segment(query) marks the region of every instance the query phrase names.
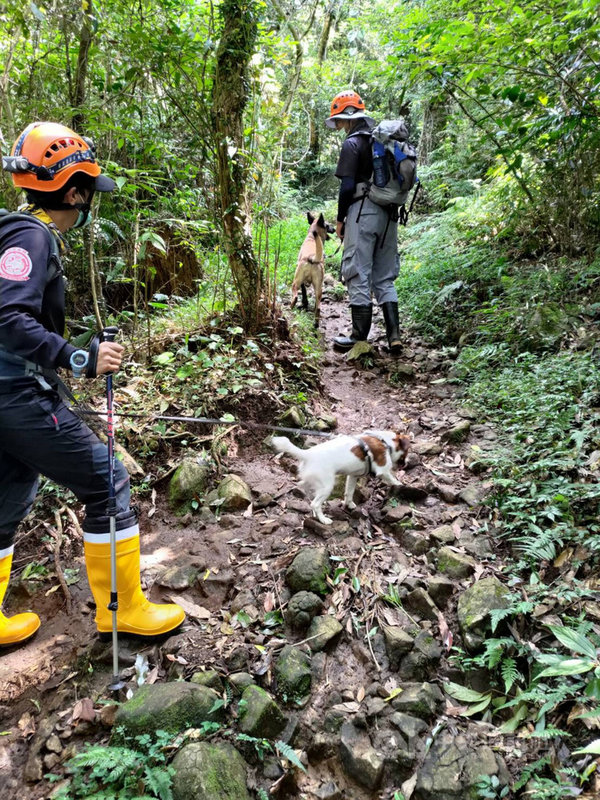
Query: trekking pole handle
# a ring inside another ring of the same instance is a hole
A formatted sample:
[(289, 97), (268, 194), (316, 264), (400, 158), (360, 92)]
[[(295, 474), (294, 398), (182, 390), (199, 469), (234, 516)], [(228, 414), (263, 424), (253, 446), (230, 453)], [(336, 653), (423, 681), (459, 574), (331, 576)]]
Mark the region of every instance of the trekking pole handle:
[(115, 326), (109, 326), (104, 328), (101, 335), (102, 341), (107, 342), (113, 342), (116, 338), (119, 333), (119, 328)]

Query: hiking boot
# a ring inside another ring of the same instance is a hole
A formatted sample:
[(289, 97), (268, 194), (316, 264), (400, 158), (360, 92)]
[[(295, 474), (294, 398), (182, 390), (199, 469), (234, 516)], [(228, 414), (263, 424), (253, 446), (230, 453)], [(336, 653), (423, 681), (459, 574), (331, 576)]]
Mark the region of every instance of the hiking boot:
[[(0, 611), (0, 646), (6, 647), (22, 643), (31, 637), (40, 627), (40, 620), (38, 616), (31, 612), (22, 613), (7, 617)], [(7, 588), (10, 575), (13, 556), (13, 547), (11, 546), (5, 550), (0, 551), (0, 604), (1, 606)]]
[(372, 305), (366, 306), (350, 306), (352, 318), (352, 330), (350, 336), (339, 336), (334, 339), (333, 349), (343, 352), (349, 350), (359, 341), (366, 341), (370, 330), (372, 317)]
[(389, 349), (393, 356), (400, 356), (403, 347), (399, 329), (399, 314), (397, 302), (387, 302), (380, 305), (383, 313)]
[[(140, 580), (140, 544), (137, 517), (133, 512), (122, 512), (119, 516), (124, 517), (117, 522), (116, 541), (116, 576), (118, 601), (117, 622), (117, 632), (142, 637), (153, 637), (172, 632), (180, 626), (186, 615), (178, 604), (152, 604), (142, 592)], [(109, 639), (112, 628), (112, 613), (108, 606), (111, 601), (111, 551), (108, 518), (104, 517), (91, 521), (87, 517), (84, 523), (84, 552), (89, 584), (96, 603), (96, 623), (101, 639)]]

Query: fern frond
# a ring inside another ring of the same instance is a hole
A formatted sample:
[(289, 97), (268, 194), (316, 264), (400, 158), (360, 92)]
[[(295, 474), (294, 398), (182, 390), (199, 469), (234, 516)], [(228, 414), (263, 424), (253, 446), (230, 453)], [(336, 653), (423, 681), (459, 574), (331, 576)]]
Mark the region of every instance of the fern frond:
[(144, 771), (144, 776), (147, 786), (159, 800), (173, 800), (173, 796), (171, 788), (172, 780), (172, 771), (165, 770), (163, 767), (146, 767)]
[(505, 692), (507, 695), (515, 682), (523, 679), (522, 675), (516, 667), (516, 663), (513, 658), (508, 657), (502, 660), (500, 669), (502, 678), (505, 686)]
[(306, 769), (291, 746), (280, 740), (275, 741), (275, 749), (292, 764), (304, 772), (307, 773)]

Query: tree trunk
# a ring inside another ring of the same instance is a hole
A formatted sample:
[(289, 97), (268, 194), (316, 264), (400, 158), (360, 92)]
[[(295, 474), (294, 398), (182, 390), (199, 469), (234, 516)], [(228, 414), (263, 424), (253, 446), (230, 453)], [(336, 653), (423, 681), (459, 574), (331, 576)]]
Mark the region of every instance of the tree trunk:
[(72, 126), (75, 131), (81, 132), (85, 122), (82, 107), (85, 102), (86, 96), (86, 83), (88, 68), (88, 58), (93, 36), (92, 21), (93, 8), (92, 5), (92, 0), (87, 0), (87, 4), (82, 4), (82, 12), (83, 20), (80, 34), (77, 64), (75, 76), (73, 104), (74, 110), (72, 118)]
[(248, 100), (247, 67), (252, 57), (257, 36), (257, 8), (255, 0), (223, 0), (219, 8), (223, 26), (217, 53), (213, 89), (213, 107), (217, 162), (217, 179), (225, 247), (237, 294), (244, 327), (247, 332), (255, 331), (260, 320), (259, 307), (262, 285), (260, 272), (253, 250), (244, 207), (246, 168), (243, 146), (243, 114)]

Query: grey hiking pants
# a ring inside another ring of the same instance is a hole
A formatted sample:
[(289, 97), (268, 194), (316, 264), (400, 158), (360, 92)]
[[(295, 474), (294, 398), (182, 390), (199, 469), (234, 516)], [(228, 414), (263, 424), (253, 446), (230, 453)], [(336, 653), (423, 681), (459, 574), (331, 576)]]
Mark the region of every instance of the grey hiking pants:
[(390, 220), (388, 210), (374, 203), (367, 198), (363, 202), (359, 200), (351, 205), (346, 218), (342, 267), (342, 277), (347, 287), (350, 306), (362, 306), (371, 305), (373, 295), (378, 304), (398, 301), (394, 282), (399, 272), (399, 260), (397, 244), (397, 221)]

